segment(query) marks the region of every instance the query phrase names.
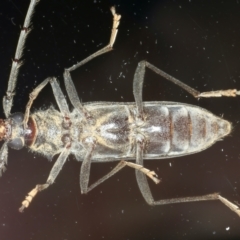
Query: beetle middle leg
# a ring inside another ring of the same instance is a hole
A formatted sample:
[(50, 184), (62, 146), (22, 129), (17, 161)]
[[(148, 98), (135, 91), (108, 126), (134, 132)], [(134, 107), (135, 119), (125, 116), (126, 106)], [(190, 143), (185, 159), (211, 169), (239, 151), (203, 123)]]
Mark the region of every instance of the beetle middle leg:
[(93, 146), (88, 152), (85, 157), (81, 167), (80, 174), (80, 183), (81, 193), (84, 194), (88, 193), (90, 191), (109, 178), (114, 175), (119, 171), (126, 166), (128, 166), (135, 169), (140, 172), (145, 176), (147, 176), (153, 180), (157, 185), (160, 181), (157, 177), (156, 173), (145, 168), (141, 165), (129, 162), (123, 160), (118, 163), (115, 167), (115, 168), (91, 185), (89, 186), (88, 186), (90, 175), (91, 159), (91, 155), (93, 151)]
[(86, 120), (93, 120), (92, 118), (86, 109), (81, 103), (79, 99), (78, 95), (73, 82), (71, 78), (70, 72), (74, 71), (75, 70), (94, 58), (110, 51), (113, 49), (113, 45), (116, 39), (118, 28), (120, 21), (121, 15), (117, 14), (114, 7), (111, 7), (111, 11), (113, 16), (113, 24), (109, 44), (107, 45), (103, 48), (91, 55), (85, 59), (69, 68), (65, 69), (64, 74), (64, 81), (67, 93), (72, 104), (78, 111)]
[(91, 160), (93, 152), (94, 154), (94, 150), (96, 143), (96, 141), (94, 137), (88, 137), (84, 142), (83, 144), (85, 145), (85, 149), (87, 149), (86, 154), (84, 158), (81, 166), (80, 175), (80, 187), (82, 195), (87, 193), (100, 184), (115, 174), (123, 168), (123, 167), (128, 166), (137, 170), (141, 172), (145, 175), (152, 179), (157, 185), (160, 181), (157, 177), (156, 173), (145, 168), (141, 165), (125, 161), (120, 161), (115, 168), (91, 185), (89, 187), (89, 182), (91, 165), (92, 161)]

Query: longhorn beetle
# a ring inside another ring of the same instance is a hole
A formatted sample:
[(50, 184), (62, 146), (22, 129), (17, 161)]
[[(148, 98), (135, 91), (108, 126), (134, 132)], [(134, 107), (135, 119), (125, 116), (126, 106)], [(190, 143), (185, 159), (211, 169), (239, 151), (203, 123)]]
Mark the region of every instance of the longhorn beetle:
[[(113, 16), (113, 25), (110, 40), (108, 45), (75, 65), (64, 70), (64, 81), (68, 96), (74, 109), (70, 112), (65, 98), (55, 78), (47, 78), (32, 91), (24, 113), (11, 113), (14, 94), (25, 42), (31, 27), (31, 20), (36, 6), (39, 0), (31, 0), (19, 39), (9, 78), (6, 94), (3, 98), (3, 108), (6, 119), (0, 119), (0, 139), (5, 141), (0, 151), (0, 172), (5, 171), (7, 162), (9, 147), (18, 150), (26, 146), (32, 151), (39, 153), (49, 158), (59, 155), (45, 184), (38, 185), (28, 193), (19, 210), (21, 212), (27, 208), (37, 193), (49, 187), (55, 180), (69, 155), (73, 154), (78, 161), (82, 161), (80, 173), (80, 182), (81, 192), (85, 194), (112, 176), (124, 167), (128, 166), (136, 170), (136, 177), (139, 188), (146, 202), (151, 205), (159, 205), (186, 202), (213, 200), (219, 200), (233, 211), (240, 216), (240, 211), (238, 207), (217, 193), (199, 196), (175, 198), (162, 200), (154, 200), (147, 181), (147, 176), (156, 183), (160, 182), (155, 173), (143, 167), (143, 159), (161, 159), (187, 155), (199, 152), (207, 148), (231, 132), (231, 123), (199, 107), (182, 103), (166, 102), (142, 102), (142, 94), (145, 70), (148, 68), (166, 79), (182, 88), (196, 98), (207, 97), (220, 97), (225, 96), (234, 97), (240, 94), (236, 89), (205, 92), (199, 92), (154, 66), (146, 61), (139, 62), (133, 80), (133, 91), (135, 102), (113, 102), (105, 102), (81, 103), (71, 77), (71, 72), (83, 65), (94, 58), (111, 50), (115, 41), (121, 16), (115, 12), (115, 7), (110, 8)], [(30, 109), (34, 100), (49, 82), (51, 85), (59, 110), (50, 107), (45, 110), (39, 110), (30, 114)], [(90, 168), (92, 162), (105, 162), (107, 161), (119, 161), (116, 167), (89, 187)], [(128, 160), (136, 160), (136, 164), (128, 161)]]

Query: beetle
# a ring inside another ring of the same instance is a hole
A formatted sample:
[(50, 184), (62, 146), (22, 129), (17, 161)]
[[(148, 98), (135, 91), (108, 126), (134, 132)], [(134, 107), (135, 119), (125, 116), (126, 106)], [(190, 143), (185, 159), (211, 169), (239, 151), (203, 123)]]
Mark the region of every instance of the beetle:
[[(37, 1), (32, 0), (29, 7), (19, 40), (10, 75), (7, 92), (3, 99), (3, 106), (6, 119), (0, 121), (0, 139), (5, 141), (0, 152), (0, 168), (3, 173), (7, 162), (8, 147), (18, 150), (25, 146), (34, 152), (39, 153), (51, 159), (55, 155), (60, 154), (53, 167), (45, 184), (38, 185), (28, 193), (20, 208), (20, 212), (27, 208), (38, 192), (47, 188), (53, 183), (69, 155), (73, 154), (82, 164), (80, 173), (80, 185), (82, 194), (88, 192), (126, 166), (136, 169), (136, 178), (141, 192), (147, 203), (154, 205), (207, 200), (219, 200), (236, 213), (240, 214), (238, 207), (217, 193), (201, 196), (178, 198), (155, 201), (152, 196), (146, 176), (150, 177), (156, 184), (160, 182), (155, 173), (143, 167), (143, 159), (160, 159), (186, 155), (202, 151), (231, 132), (231, 123), (214, 115), (206, 110), (198, 107), (186, 104), (169, 102), (142, 102), (142, 94), (145, 69), (148, 68), (187, 91), (196, 98), (207, 97), (220, 97), (225, 96), (234, 97), (240, 94), (236, 89), (205, 92), (201, 93), (145, 61), (139, 63), (134, 76), (133, 89), (135, 103), (113, 103), (99, 102), (82, 104), (79, 100), (77, 92), (72, 81), (70, 73), (94, 58), (111, 50), (116, 39), (120, 17), (115, 11), (115, 7), (110, 9), (113, 15), (113, 26), (109, 44), (105, 47), (73, 66), (64, 70), (64, 80), (69, 99), (75, 109), (71, 113), (69, 109), (65, 98), (55, 78), (48, 78), (36, 87), (31, 94), (24, 114), (11, 112), (16, 82), (26, 37), (30, 29), (30, 20), (33, 14)], [(35, 99), (41, 91), (50, 82), (53, 92), (60, 111), (51, 107), (46, 110), (39, 110), (31, 114), (30, 109)], [(112, 171), (90, 186), (88, 186), (91, 162), (105, 162), (108, 161), (120, 161)], [(136, 159), (136, 164), (126, 161)]]

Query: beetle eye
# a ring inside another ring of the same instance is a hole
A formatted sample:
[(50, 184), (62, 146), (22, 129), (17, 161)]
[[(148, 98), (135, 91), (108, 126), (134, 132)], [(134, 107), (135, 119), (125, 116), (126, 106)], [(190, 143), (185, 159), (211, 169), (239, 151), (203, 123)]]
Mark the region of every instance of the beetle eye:
[(18, 150), (22, 149), (24, 147), (24, 143), (22, 138), (16, 138), (11, 140), (7, 143), (8, 147), (9, 147), (13, 149)]
[(21, 124), (23, 121), (24, 117), (23, 113), (17, 112), (18, 113), (14, 113), (10, 115), (10, 118), (17, 124)]

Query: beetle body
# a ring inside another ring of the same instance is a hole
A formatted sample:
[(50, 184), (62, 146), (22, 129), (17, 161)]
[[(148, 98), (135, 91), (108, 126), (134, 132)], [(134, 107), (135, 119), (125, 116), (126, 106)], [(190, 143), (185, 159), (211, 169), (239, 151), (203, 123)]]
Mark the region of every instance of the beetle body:
[[(167, 102), (144, 102), (144, 121), (140, 122), (136, 119), (136, 108), (134, 103), (121, 103), (95, 102), (84, 105), (90, 114), (96, 119), (95, 124), (91, 125), (87, 124), (77, 111), (73, 110), (70, 115), (71, 126), (67, 128), (62, 124), (62, 117), (61, 113), (52, 107), (46, 110), (39, 110), (32, 114), (29, 121), (29, 130), (33, 133), (30, 140), (29, 133), (25, 135), (27, 145), (33, 151), (41, 154), (50, 159), (55, 155), (61, 153), (64, 147), (63, 139), (67, 136), (71, 139), (71, 144), (70, 151), (78, 160), (82, 161), (87, 153), (83, 143), (88, 139), (95, 141), (94, 153), (92, 155), (92, 161), (102, 162), (109, 161), (114, 161), (122, 159), (136, 159), (136, 148), (135, 140), (137, 135), (141, 135), (145, 142), (143, 159), (159, 159), (176, 157), (195, 153), (203, 150), (209, 147), (217, 141), (230, 133), (231, 129), (231, 124), (227, 121), (214, 115), (205, 109), (195, 106), (181, 103)], [(20, 134), (23, 132), (16, 129), (12, 131)]]
[[(236, 89), (220, 90), (201, 93), (146, 61), (139, 62), (133, 78), (133, 87), (134, 103), (115, 103), (99, 102), (82, 104), (79, 98), (70, 73), (98, 56), (112, 50), (117, 34), (121, 16), (117, 14), (114, 7), (110, 8), (113, 16), (113, 24), (109, 43), (104, 47), (71, 67), (64, 70), (63, 76), (67, 95), (73, 107), (73, 111), (69, 110), (67, 100), (58, 83), (56, 78), (47, 78), (36, 87), (30, 94), (29, 100), (26, 106), (25, 114), (17, 113), (11, 114), (18, 74), (26, 38), (31, 28), (31, 20), (36, 6), (39, 0), (31, 0), (27, 14), (21, 31), (10, 74), (6, 93), (3, 99), (3, 108), (6, 120), (0, 119), (0, 139), (5, 141), (0, 150), (0, 174), (5, 171), (8, 158), (8, 147), (18, 150), (25, 146), (34, 152), (41, 154), (50, 159), (57, 155), (57, 159), (54, 164), (45, 183), (37, 185), (28, 193), (18, 211), (23, 212), (29, 205), (38, 193), (53, 184), (68, 158), (72, 153), (78, 161), (82, 161), (79, 178), (81, 193), (85, 194), (115, 174), (124, 167), (128, 166), (135, 169), (137, 183), (144, 199), (151, 205), (159, 205), (186, 202), (213, 200), (218, 200), (240, 216), (239, 207), (216, 193), (206, 195), (189, 197), (182, 197), (160, 200), (154, 200), (146, 177), (150, 177), (156, 184), (160, 182), (155, 172), (144, 168), (144, 159), (162, 159), (182, 156), (202, 151), (231, 132), (231, 123), (216, 116), (204, 109), (186, 104), (169, 102), (143, 102), (142, 95), (145, 70), (148, 68), (167, 80), (177, 85), (196, 98), (207, 97), (235, 97), (240, 94)], [(37, 96), (48, 83), (50, 84), (59, 110), (50, 107), (45, 110), (39, 110), (31, 113), (30, 109)], [(91, 163), (96, 162), (116, 161), (120, 161), (114, 169), (89, 186)], [(134, 164), (126, 160), (135, 160)]]

